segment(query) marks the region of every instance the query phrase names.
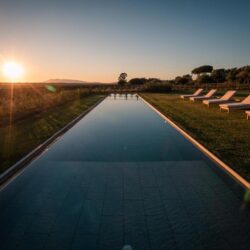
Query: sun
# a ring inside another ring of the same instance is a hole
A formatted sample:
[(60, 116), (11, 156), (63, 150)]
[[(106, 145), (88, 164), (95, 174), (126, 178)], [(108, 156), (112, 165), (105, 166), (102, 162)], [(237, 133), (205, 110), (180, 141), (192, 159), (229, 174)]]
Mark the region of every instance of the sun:
[(16, 81), (20, 79), (24, 73), (23, 67), (18, 63), (14, 62), (6, 62), (3, 66), (3, 72), (4, 74), (8, 79), (12, 81)]

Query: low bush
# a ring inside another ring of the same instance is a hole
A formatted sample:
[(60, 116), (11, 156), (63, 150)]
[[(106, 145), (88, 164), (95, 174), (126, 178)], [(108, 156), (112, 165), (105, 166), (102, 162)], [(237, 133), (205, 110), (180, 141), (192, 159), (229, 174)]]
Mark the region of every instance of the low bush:
[(149, 83), (145, 84), (143, 91), (145, 92), (160, 93), (170, 93), (172, 90), (172, 86), (170, 84), (164, 83)]

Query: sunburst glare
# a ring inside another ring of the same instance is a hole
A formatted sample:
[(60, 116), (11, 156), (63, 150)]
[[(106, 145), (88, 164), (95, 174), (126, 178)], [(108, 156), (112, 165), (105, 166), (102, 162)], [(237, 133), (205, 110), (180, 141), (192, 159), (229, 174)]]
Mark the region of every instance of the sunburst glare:
[(15, 81), (20, 80), (24, 73), (24, 71), (23, 67), (19, 63), (13, 62), (6, 62), (3, 66), (3, 73), (8, 80)]

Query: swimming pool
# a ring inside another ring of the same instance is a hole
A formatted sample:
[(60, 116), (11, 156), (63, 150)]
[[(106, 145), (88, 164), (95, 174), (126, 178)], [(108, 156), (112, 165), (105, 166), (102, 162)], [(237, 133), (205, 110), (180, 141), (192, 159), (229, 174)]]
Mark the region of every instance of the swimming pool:
[(116, 94), (108, 97), (67, 132), (32, 163), (6, 187), (1, 191), (0, 198), (1, 242), (4, 249), (117, 249), (129, 246), (133, 249), (215, 249), (246, 249), (250, 247), (250, 214), (242, 202), (214, 169), (219, 168), (198, 149), (135, 95), (122, 95)]

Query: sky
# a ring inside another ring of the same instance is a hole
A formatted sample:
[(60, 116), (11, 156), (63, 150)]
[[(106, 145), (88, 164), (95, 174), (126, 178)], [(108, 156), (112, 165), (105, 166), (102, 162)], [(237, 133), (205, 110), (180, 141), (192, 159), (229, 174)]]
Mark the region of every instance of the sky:
[[(250, 1), (246, 0), (150, 0), (47, 0), (40, 1), (34, 0), (0, 0), (0, 66), (9, 61), (16, 61), (24, 67), (25, 73), (21, 80), (39, 82), (54, 78), (75, 79), (89, 81), (115, 82), (121, 72), (126, 72), (129, 78), (138, 77), (157, 77), (163, 79), (171, 79), (178, 75), (190, 73), (192, 69), (200, 65), (209, 64), (217, 68), (224, 68), (237, 67), (250, 64)], [(0, 81), (6, 81), (5, 75), (0, 70)]]

